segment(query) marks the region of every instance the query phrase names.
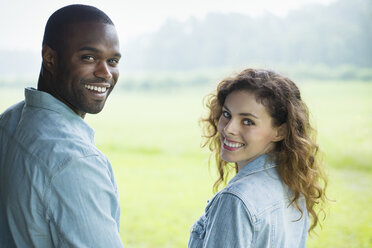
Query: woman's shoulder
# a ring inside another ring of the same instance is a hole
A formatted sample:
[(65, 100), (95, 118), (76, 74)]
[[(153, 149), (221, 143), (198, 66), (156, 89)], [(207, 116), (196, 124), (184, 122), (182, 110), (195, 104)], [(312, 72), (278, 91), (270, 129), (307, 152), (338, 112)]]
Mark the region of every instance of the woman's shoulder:
[(241, 200), (252, 215), (258, 216), (268, 211), (272, 211), (278, 208), (288, 205), (292, 194), (288, 187), (283, 183), (275, 168), (275, 167), (242, 177), (232, 183), (227, 185), (221, 192), (221, 197), (224, 197), (224, 194), (230, 194), (234, 195)]

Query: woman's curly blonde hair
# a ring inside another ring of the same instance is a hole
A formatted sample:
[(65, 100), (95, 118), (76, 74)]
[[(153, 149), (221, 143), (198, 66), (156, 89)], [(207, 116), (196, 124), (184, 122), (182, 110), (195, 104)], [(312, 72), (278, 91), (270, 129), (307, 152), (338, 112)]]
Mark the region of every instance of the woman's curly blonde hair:
[(305, 197), (306, 201), (306, 207), (312, 218), (311, 230), (318, 224), (320, 211), (324, 213), (323, 206), (326, 200), (325, 192), (327, 185), (327, 178), (323, 164), (319, 157), (319, 148), (316, 142), (316, 132), (310, 123), (309, 116), (309, 112), (306, 104), (302, 101), (300, 92), (297, 86), (289, 79), (269, 70), (246, 69), (234, 77), (226, 78), (219, 83), (216, 93), (212, 93), (206, 97), (206, 105), (209, 111), (208, 116), (200, 120), (203, 125), (203, 136), (205, 140), (203, 147), (208, 146), (210, 150), (215, 157), (219, 176), (213, 187), (215, 192), (219, 189), (219, 186), (226, 184), (229, 172), (234, 168), (236, 173), (238, 169), (237, 164), (230, 164), (222, 159), (220, 155), (221, 145), (217, 128), (218, 121), (222, 113), (222, 108), (226, 98), (231, 92), (245, 90), (254, 94), (257, 101), (265, 106), (273, 121), (272, 125), (277, 127), (285, 123), (286, 134), (283, 140), (276, 143), (271, 155), (278, 166), (278, 171), (283, 181), (294, 193), (292, 201), (299, 210), (303, 212), (298, 204), (298, 200), (301, 195)]

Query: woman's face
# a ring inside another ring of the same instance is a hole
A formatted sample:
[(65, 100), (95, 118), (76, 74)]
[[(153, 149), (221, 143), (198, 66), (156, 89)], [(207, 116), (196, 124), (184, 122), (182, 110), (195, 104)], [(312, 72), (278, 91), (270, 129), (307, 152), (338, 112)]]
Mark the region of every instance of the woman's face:
[(268, 113), (265, 106), (257, 102), (254, 94), (248, 91), (243, 90), (230, 93), (226, 98), (222, 110), (222, 114), (219, 119), (218, 128), (221, 144), (221, 149), (220, 154), (222, 159), (228, 162), (236, 162), (238, 166), (239, 170), (250, 161), (263, 154), (270, 152), (274, 146), (274, 142), (281, 140), (281, 139), (278, 133), (278, 128), (272, 126), (272, 118)]

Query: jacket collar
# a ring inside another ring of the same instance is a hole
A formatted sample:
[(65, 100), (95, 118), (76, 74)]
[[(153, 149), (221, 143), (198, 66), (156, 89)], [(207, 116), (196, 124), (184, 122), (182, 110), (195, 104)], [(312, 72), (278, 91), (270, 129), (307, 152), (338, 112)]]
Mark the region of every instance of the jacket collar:
[(228, 185), (233, 183), (246, 176), (265, 170), (272, 168), (277, 166), (269, 155), (264, 154), (256, 158), (252, 161), (247, 164), (229, 181)]
[(45, 109), (56, 112), (60, 114), (66, 118), (74, 127), (78, 128), (79, 132), (83, 135), (87, 137), (90, 141), (94, 143), (94, 130), (78, 115), (69, 107), (65, 104), (50, 94), (42, 91), (40, 91), (31, 87), (27, 87), (25, 90), (25, 105)]

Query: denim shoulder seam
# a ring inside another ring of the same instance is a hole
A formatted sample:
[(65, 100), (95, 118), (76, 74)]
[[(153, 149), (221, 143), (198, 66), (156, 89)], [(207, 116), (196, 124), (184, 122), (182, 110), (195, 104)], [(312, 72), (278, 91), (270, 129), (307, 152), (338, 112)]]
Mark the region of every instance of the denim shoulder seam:
[[(66, 159), (61, 161), (57, 167), (58, 167), (58, 169), (53, 175), (50, 179), (47, 186), (43, 194), (43, 202), (49, 203), (50, 201), (47, 200), (47, 195), (51, 189), (52, 181), (63, 171), (67, 168), (69, 163), (74, 160), (90, 157), (99, 156), (98, 154), (92, 154), (90, 155), (79, 156), (73, 157), (69, 157)], [(48, 203), (46, 209), (46, 213), (50, 220), (57, 226), (57, 222), (54, 218), (51, 212), (51, 207)], [(62, 243), (66, 243), (66, 241), (63, 236), (60, 232), (61, 231), (57, 229), (58, 240), (64, 242)], [(65, 165), (67, 166), (62, 166)]]
[[(43, 193), (43, 200), (45, 199), (47, 192), (47, 191), (51, 189), (52, 181), (60, 174), (66, 169), (68, 168), (68, 165), (71, 161), (89, 157), (99, 157), (99, 155), (97, 154), (88, 154), (90, 155), (78, 156), (69, 156), (65, 159), (61, 161), (60, 162), (56, 167), (58, 168), (49, 179), (48, 182), (49, 180), (48, 184)], [(48, 202), (47, 200), (46, 202)], [(49, 207), (48, 208), (49, 210)]]
[[(9, 141), (10, 139), (12, 142), (16, 142), (16, 143), (20, 150), (24, 151), (23, 152), (31, 157), (37, 161), (41, 164), (46, 167), (47, 165), (44, 161), (34, 154), (29, 151), (19, 140), (15, 139), (7, 132), (3, 132), (4, 135), (7, 135)], [(46, 206), (41, 202), (44, 206), (45, 209), (46, 207)], [(39, 193), (41, 195), (42, 195), (40, 191)]]
[(273, 164), (269, 164), (266, 168), (266, 165), (263, 167), (255, 169), (256, 170), (249, 171), (246, 176), (260, 172), (264, 171), (277, 167), (277, 165)]
[(228, 191), (224, 191), (220, 193), (223, 194), (229, 194), (234, 196), (238, 198), (242, 203), (245, 208), (246, 211), (249, 217), (251, 223), (253, 227), (252, 234), (251, 246), (253, 247), (255, 242), (254, 242), (256, 238), (256, 226), (258, 222), (257, 219), (254, 214), (251, 213), (250, 209), (247, 205), (245, 201), (240, 197), (240, 195), (235, 193), (235, 192)]
[(229, 188), (229, 189), (221, 193), (230, 193), (236, 195), (242, 201), (249, 211), (249, 212), (254, 220), (257, 222), (259, 218), (267, 212), (270, 212), (280, 208), (282, 204), (287, 202), (289, 199), (289, 197), (285, 197), (285, 198), (274, 202), (270, 205), (262, 209), (259, 210), (261, 211), (253, 211), (253, 206), (247, 201), (246, 197), (244, 197), (242, 193), (237, 190), (233, 189), (234, 188)]
[(252, 213), (250, 206), (247, 206), (247, 202), (243, 200), (243, 199), (242, 195), (238, 192), (237, 191), (233, 191), (229, 190), (230, 191), (224, 191), (220, 193), (223, 194), (229, 194), (233, 195), (239, 199), (242, 202), (246, 209), (249, 217), (252, 224), (255, 224), (257, 222), (257, 218), (255, 213)]

